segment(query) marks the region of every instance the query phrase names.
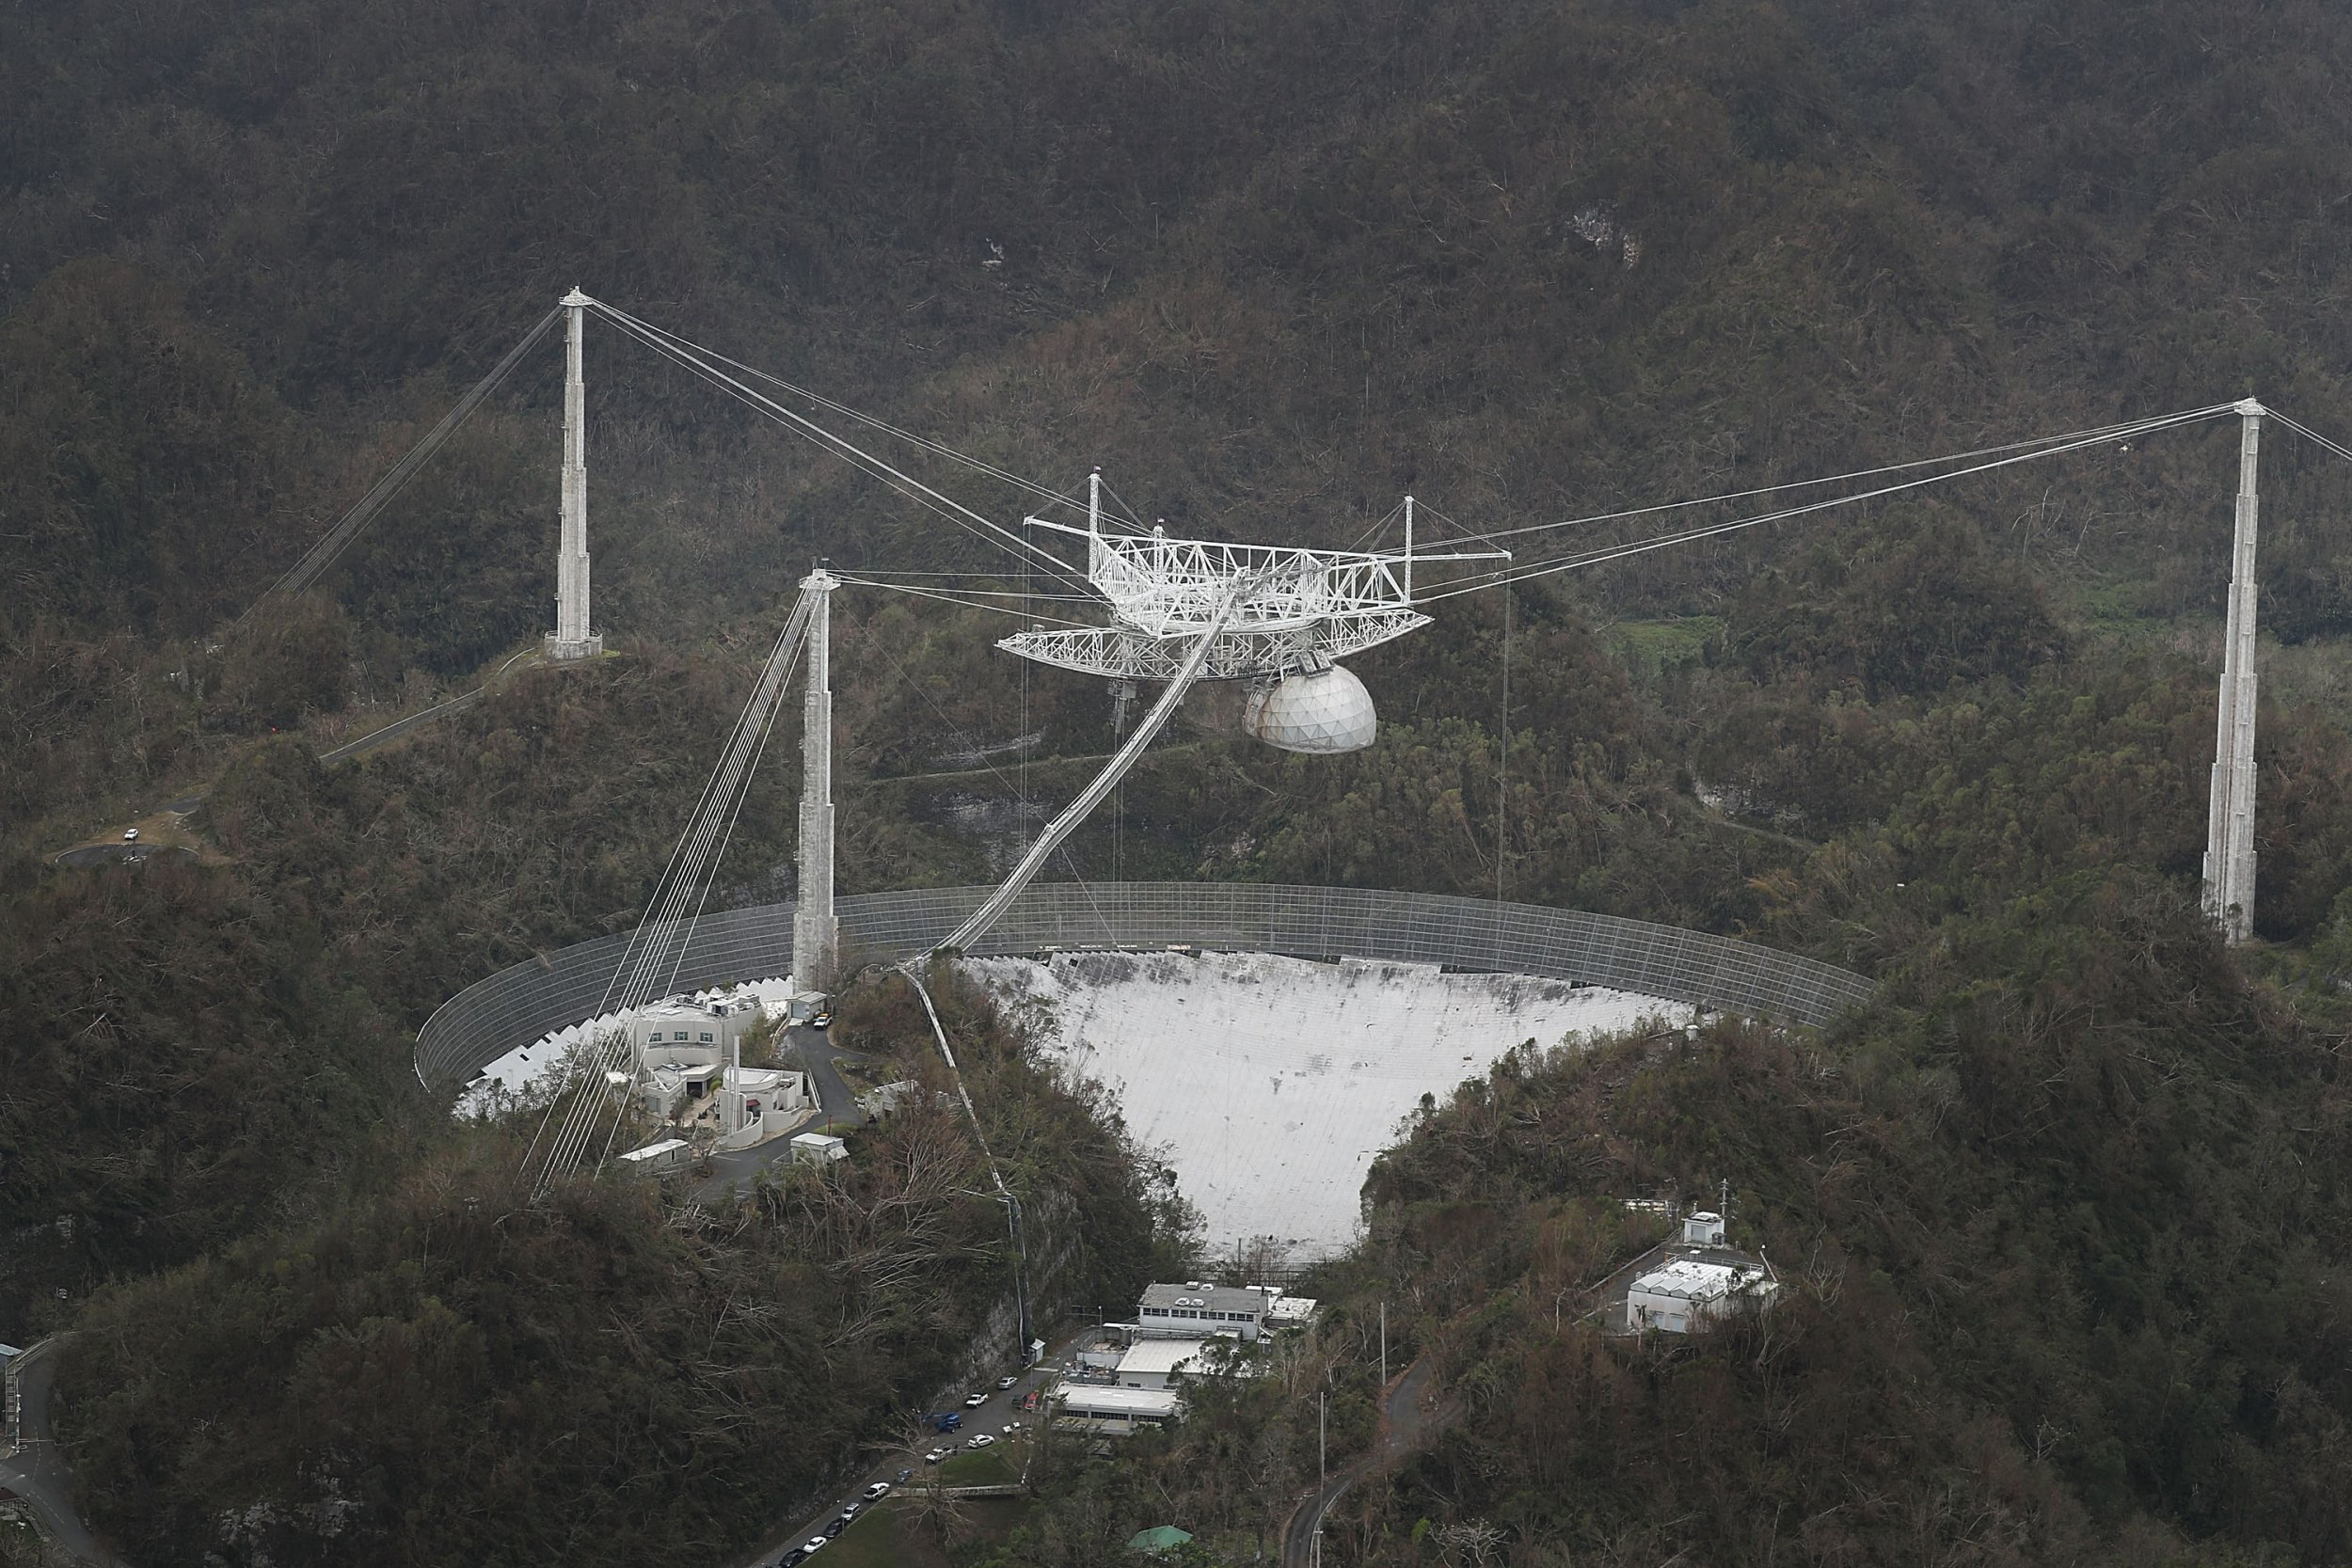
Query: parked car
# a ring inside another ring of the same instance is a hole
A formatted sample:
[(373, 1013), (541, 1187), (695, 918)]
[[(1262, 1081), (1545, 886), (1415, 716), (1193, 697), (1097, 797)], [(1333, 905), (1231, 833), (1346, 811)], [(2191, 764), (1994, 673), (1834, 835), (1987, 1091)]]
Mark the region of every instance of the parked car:
[(994, 1436), (985, 1433), (981, 1433), (969, 1438), (965, 1444), (965, 1448), (977, 1449), (991, 1445), (997, 1440)]
[[(891, 1490), (892, 1483), (885, 1481), (872, 1482), (863, 1490), (862, 1496), (866, 1501), (870, 1502), (880, 1499)], [(912, 1471), (900, 1470), (899, 1479), (904, 1480)]]
[(140, 831), (136, 828), (125, 829), (122, 836), (125, 843), (137, 841), (140, 835)]
[(851, 1521), (864, 1511), (864, 1502), (854, 1501), (845, 1503), (838, 1517), (844, 1521)]
[(937, 1465), (954, 1450), (944, 1448), (935, 1448), (928, 1452), (925, 1456), (925, 1464)]
[(778, 1560), (775, 1568), (795, 1568), (806, 1559), (807, 1554), (803, 1548), (794, 1547)]
[(894, 1479), (897, 1483), (903, 1484), (909, 1481), (914, 1475), (914, 1467), (900, 1467), (896, 1473)]
[(962, 1402), (966, 1408), (976, 1408), (986, 1403), (990, 1396), (987, 1391), (979, 1391), (967, 1396)]
[(805, 1543), (802, 1548), (803, 1556), (812, 1555), (829, 1544), (829, 1538), (819, 1535)]
[(845, 1517), (836, 1517), (826, 1525), (823, 1531), (824, 1537), (829, 1540), (839, 1535), (848, 1528), (851, 1521)]
[(828, 1030), (833, 1020), (833, 1015), (829, 1009), (817, 1014), (809, 1022), (811, 1027), (820, 1030)]
[(994, 1385), (998, 1391), (1010, 1390), (1019, 1381), (1018, 1374), (1000, 1377)]

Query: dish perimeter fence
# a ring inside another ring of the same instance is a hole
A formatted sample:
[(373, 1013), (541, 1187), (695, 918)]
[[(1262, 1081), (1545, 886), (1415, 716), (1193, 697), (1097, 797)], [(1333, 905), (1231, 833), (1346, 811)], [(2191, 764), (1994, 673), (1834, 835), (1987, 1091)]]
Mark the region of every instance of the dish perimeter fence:
[[(1195, 947), (1397, 961), (1579, 981), (1778, 1022), (1819, 1027), (1871, 999), (1876, 986), (1853, 972), (1734, 939), (1584, 911), (1422, 894), (1246, 883), (1069, 883), (1031, 885), (972, 953), (1022, 956), (1058, 946)], [(417, 1038), (415, 1071), (427, 1089), (455, 1089), (508, 1052), (609, 1010), (608, 991), (634, 932), (590, 941), (508, 967), (453, 996), (431, 1016)], [(789, 974), (794, 905), (782, 902), (707, 914), (668, 937), (666, 994)], [(954, 929), (995, 890), (975, 885), (862, 895), (837, 899), (842, 970), (918, 957)]]

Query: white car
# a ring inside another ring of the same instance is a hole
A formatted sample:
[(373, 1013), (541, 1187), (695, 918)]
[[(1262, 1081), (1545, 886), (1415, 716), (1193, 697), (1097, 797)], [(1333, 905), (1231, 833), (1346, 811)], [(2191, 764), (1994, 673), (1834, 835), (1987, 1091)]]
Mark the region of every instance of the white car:
[(989, 1446), (995, 1442), (996, 1438), (990, 1434), (982, 1433), (969, 1438), (964, 1445), (965, 1448), (976, 1449)]
[(877, 1481), (870, 1484), (863, 1490), (862, 1496), (868, 1503), (880, 1499), (891, 1490), (891, 1483), (886, 1481)]
[(828, 1538), (819, 1535), (805, 1543), (802, 1548), (804, 1555), (812, 1554), (830, 1544)]
[(977, 1408), (986, 1403), (990, 1396), (986, 1391), (972, 1393), (961, 1402), (966, 1408)]
[(136, 828), (125, 829), (122, 836), (124, 843), (137, 842), (140, 836), (140, 831)]
[(1019, 1380), (1018, 1374), (1000, 1377), (995, 1383), (995, 1386), (998, 1391), (1009, 1390), (1015, 1386)]
[(925, 1454), (925, 1463), (932, 1465), (938, 1465), (954, 1450), (945, 1448), (936, 1448)]

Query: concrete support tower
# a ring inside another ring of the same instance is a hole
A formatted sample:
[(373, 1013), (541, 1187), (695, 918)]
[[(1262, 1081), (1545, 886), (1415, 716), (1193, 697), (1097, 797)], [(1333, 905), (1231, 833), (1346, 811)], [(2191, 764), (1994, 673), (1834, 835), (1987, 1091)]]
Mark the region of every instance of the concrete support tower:
[(2267, 410), (2251, 398), (2235, 405), (2241, 420), (2241, 457), (2223, 668), (2219, 687), (2217, 752), (2211, 779), (2208, 843), (2203, 861), (2203, 902), (2208, 914), (2219, 924), (2229, 944), (2244, 942), (2251, 933), (2257, 865), (2253, 836), (2256, 786), (2254, 753), (2256, 713), (2256, 553), (2259, 515), (2257, 475), (2261, 420)]
[(562, 302), (567, 316), (567, 375), (564, 397), (564, 430), (561, 497), (561, 527), (558, 563), (557, 630), (546, 639), (545, 655), (552, 660), (573, 660), (600, 655), (604, 646), (601, 637), (591, 630), (590, 560), (586, 537), (586, 488), (584, 443), (583, 325), (588, 297), (576, 288)]
[(832, 709), (830, 687), (829, 603), (836, 580), (820, 567), (801, 584), (812, 599), (805, 646), (807, 662), (803, 748), (804, 773), (799, 820), (798, 900), (794, 923), (793, 984), (799, 991), (830, 991), (837, 974), (838, 927), (834, 900), (834, 813), (832, 793)]

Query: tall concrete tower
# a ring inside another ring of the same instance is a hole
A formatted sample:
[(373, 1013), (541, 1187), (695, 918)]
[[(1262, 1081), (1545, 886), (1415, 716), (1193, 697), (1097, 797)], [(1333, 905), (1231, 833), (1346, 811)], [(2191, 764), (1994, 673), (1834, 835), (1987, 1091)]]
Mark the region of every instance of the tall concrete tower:
[(831, 789), (832, 710), (830, 685), (829, 626), (830, 593), (838, 582), (820, 567), (801, 584), (812, 601), (806, 638), (807, 671), (804, 702), (803, 757), (804, 775), (799, 818), (798, 900), (794, 923), (793, 984), (799, 991), (829, 991), (835, 980), (838, 961), (838, 927), (834, 900), (834, 812)]
[(2232, 945), (2243, 942), (2250, 936), (2254, 912), (2256, 863), (2253, 836), (2256, 785), (2254, 756), (2256, 712), (2256, 550), (2259, 516), (2257, 476), (2261, 421), (2267, 410), (2250, 398), (2235, 405), (2241, 420), (2240, 484), (2236, 499), (2233, 560), (2223, 668), (2219, 685), (2217, 752), (2211, 776), (2208, 843), (2203, 861), (2203, 903)]
[(603, 652), (602, 637), (591, 630), (590, 560), (586, 537), (586, 484), (584, 452), (583, 327), (588, 297), (576, 287), (562, 302), (567, 318), (567, 375), (564, 397), (564, 428), (557, 588), (557, 630), (545, 640), (545, 657), (557, 661), (591, 657)]

